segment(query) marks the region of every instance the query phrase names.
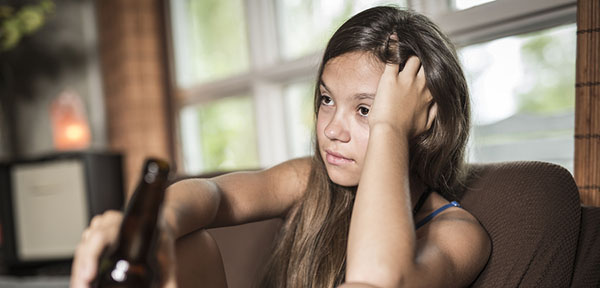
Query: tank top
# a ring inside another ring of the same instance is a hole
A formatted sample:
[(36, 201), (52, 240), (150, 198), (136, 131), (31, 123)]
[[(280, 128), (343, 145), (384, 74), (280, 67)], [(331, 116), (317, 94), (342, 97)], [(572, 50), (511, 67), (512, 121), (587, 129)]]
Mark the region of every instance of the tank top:
[[(447, 209), (452, 207), (456, 207), (463, 208), (457, 201), (453, 201), (437, 209), (426, 217), (422, 219), (422, 220), (415, 224), (415, 229), (418, 229), (424, 225), (432, 219), (437, 215)], [(413, 209), (413, 216), (415, 216), (424, 204), (426, 200), (432, 192), (432, 188), (428, 187), (419, 198)]]

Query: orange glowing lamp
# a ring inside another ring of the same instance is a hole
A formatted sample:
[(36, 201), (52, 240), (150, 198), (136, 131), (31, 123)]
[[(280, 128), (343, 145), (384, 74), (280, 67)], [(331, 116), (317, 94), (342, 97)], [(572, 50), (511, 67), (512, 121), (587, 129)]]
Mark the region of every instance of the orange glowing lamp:
[(54, 147), (58, 150), (79, 150), (89, 148), (91, 139), (89, 126), (87, 122), (85, 110), (81, 99), (78, 94), (69, 90), (65, 90), (53, 102), (51, 108), (51, 114), (53, 131)]

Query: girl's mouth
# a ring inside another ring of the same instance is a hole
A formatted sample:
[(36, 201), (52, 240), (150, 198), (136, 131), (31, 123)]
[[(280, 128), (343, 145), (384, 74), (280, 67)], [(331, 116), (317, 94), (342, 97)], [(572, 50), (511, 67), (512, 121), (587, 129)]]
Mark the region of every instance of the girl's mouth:
[(326, 154), (326, 159), (329, 164), (336, 165), (342, 165), (352, 163), (355, 161), (353, 160), (345, 157), (341, 154), (334, 152), (330, 150), (325, 150)]

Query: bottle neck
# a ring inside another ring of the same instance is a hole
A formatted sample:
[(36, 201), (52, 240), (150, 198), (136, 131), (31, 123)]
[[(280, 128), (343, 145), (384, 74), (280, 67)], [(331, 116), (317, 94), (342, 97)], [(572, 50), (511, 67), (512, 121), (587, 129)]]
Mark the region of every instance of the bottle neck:
[(160, 208), (164, 199), (165, 187), (168, 179), (166, 173), (150, 174), (146, 173), (132, 196), (130, 200), (124, 215), (123, 222), (120, 229), (119, 244), (117, 248), (121, 252), (118, 254), (125, 255), (131, 261), (143, 261), (152, 249), (158, 235), (158, 227), (157, 223)]

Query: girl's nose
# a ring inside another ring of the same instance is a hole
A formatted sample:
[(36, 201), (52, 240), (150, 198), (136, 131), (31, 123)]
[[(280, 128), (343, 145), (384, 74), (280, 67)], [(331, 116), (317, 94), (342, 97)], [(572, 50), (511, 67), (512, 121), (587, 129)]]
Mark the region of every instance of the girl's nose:
[(335, 140), (343, 142), (348, 142), (350, 139), (350, 135), (348, 127), (347, 129), (347, 124), (342, 117), (334, 116), (329, 123), (325, 128), (324, 132), (326, 137), (331, 140)]

